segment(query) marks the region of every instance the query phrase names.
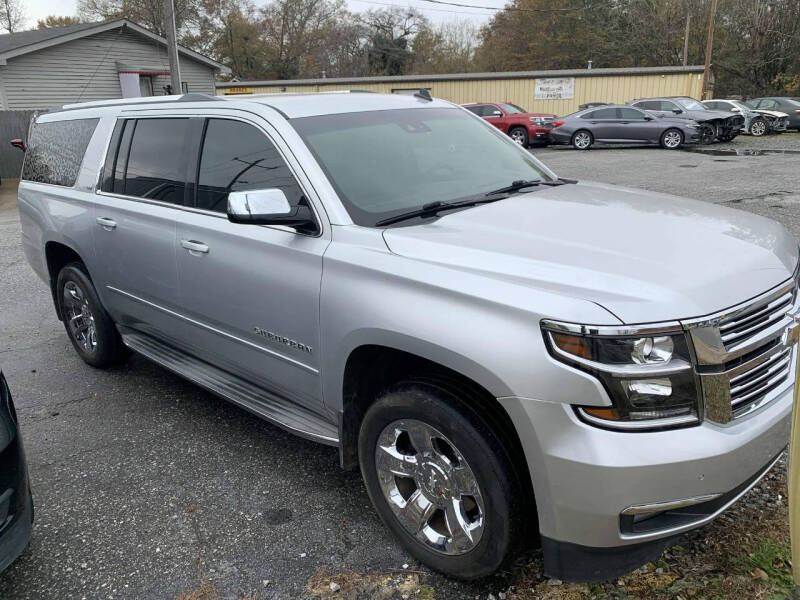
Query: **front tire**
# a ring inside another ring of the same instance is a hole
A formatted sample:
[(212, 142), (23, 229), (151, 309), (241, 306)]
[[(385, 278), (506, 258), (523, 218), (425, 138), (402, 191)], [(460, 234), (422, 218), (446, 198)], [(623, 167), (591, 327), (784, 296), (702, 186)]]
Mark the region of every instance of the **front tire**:
[(701, 123), (699, 130), (700, 140), (700, 144), (705, 145), (711, 144), (716, 140), (717, 134), (717, 128), (713, 124), (709, 123)]
[(660, 144), (663, 149), (678, 149), (684, 144), (684, 134), (678, 129), (672, 128), (663, 132), (660, 139)]
[(381, 395), (364, 416), (359, 435), (359, 456), (362, 474), (372, 503), (383, 521), (413, 556), (433, 569), (460, 579), (475, 579), (489, 575), (500, 568), (510, 554), (521, 528), (516, 524), (520, 494), (515, 490), (513, 468), (501, 443), (486, 424), (451, 391), (431, 381), (413, 381), (398, 385)]
[(587, 150), (590, 148), (594, 141), (592, 133), (587, 130), (579, 130), (573, 134), (571, 142), (574, 148), (578, 150)]
[(762, 136), (766, 134), (768, 129), (767, 124), (765, 120), (761, 118), (757, 118), (753, 120), (750, 126), (750, 131), (751, 135), (758, 137)]
[(523, 148), (527, 148), (529, 143), (529, 138), (527, 130), (523, 127), (515, 127), (510, 130), (508, 135), (512, 140)]
[(56, 288), (60, 311), (69, 340), (83, 361), (92, 366), (99, 368), (106, 368), (119, 362), (127, 356), (127, 351), (113, 322), (102, 306), (95, 289), (83, 264), (77, 262), (66, 265), (59, 273)]

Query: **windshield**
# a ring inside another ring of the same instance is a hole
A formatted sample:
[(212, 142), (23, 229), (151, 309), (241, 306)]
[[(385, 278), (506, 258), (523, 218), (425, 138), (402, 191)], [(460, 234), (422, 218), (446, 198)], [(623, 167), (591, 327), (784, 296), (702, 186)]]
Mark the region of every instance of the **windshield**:
[(360, 225), (373, 226), (379, 221), (436, 202), (450, 202), (488, 192), (520, 180), (536, 180), (547, 179), (539, 163), (502, 134), (458, 108), (415, 108), (305, 117), (289, 120), (315, 156), (339, 195), (354, 222)]
[(685, 108), (689, 110), (708, 110), (705, 106), (699, 102), (691, 98), (675, 98), (675, 101)]
[(508, 103), (500, 103), (500, 105), (504, 110), (508, 114), (512, 114), (527, 113), (524, 109), (516, 105)]

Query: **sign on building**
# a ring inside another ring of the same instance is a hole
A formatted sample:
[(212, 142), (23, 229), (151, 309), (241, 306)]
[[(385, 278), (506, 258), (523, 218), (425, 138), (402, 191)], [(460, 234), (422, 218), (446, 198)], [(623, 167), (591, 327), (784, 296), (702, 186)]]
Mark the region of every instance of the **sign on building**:
[(537, 78), (535, 81), (535, 100), (574, 99), (574, 78), (569, 78)]

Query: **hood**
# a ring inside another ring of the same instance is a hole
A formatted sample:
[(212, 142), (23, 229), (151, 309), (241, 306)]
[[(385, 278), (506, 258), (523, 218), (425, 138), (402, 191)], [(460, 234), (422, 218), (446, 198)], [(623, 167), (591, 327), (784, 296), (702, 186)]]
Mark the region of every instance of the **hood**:
[(783, 112), (770, 110), (760, 109), (750, 109), (750, 112), (761, 114), (776, 118), (788, 118), (789, 116), (788, 114)]
[[(797, 244), (781, 225), (765, 218), (713, 204), (666, 195), (606, 185), (582, 183), (543, 189), (446, 215), (430, 224), (386, 229), (383, 236), (390, 250), (396, 254), (516, 283), (600, 304), (627, 324), (681, 319), (705, 315), (750, 299), (790, 278), (798, 259)], [(571, 315), (545, 315), (569, 321)]]
[(703, 121), (711, 119), (727, 119), (731, 117), (736, 117), (741, 116), (740, 114), (726, 111), (712, 110), (685, 110), (683, 111), (696, 121)]

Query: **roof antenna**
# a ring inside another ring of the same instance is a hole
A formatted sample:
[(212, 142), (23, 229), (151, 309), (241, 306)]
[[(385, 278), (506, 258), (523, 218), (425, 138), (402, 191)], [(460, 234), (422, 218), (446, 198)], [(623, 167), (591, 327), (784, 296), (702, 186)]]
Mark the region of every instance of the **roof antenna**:
[(421, 99), (427, 101), (432, 101), (433, 99), (430, 92), (427, 88), (422, 88), (413, 94), (413, 96)]

